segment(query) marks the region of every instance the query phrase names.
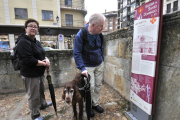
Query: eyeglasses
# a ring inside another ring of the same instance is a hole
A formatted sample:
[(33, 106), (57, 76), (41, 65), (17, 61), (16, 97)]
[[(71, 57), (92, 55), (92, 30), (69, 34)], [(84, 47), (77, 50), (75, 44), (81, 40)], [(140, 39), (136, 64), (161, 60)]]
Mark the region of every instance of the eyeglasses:
[(29, 27), (30, 29), (34, 29), (32, 28), (37, 29), (39, 28), (36, 26), (32, 27), (34, 26), (26, 26)]

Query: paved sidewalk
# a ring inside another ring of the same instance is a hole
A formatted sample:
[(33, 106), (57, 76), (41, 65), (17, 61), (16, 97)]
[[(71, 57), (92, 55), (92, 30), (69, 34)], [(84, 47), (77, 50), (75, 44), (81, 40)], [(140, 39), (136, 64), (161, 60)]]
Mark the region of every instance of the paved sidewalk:
[[(118, 94), (107, 85), (103, 83), (102, 91), (101, 89), (99, 104), (105, 109), (104, 113), (100, 114), (96, 112), (95, 113), (95, 117), (90, 120), (127, 120), (127, 119), (124, 115), (124, 111), (129, 109), (129, 105), (128, 101), (127, 101)], [(26, 93), (17, 93), (15, 94), (10, 94), (0, 95), (0, 120), (31, 120), (30, 113), (28, 106), (27, 96)], [(73, 111), (71, 106), (67, 105), (62, 99), (62, 94), (63, 88), (57, 88), (55, 89), (56, 101), (57, 105), (58, 117), (56, 117), (54, 110), (52, 106), (42, 111), (40, 111), (41, 115), (44, 119), (45, 120), (71, 120), (73, 115)], [(47, 89), (45, 93), (47, 102), (51, 101), (50, 95), (48, 89)], [(83, 120), (87, 120), (85, 116)]]

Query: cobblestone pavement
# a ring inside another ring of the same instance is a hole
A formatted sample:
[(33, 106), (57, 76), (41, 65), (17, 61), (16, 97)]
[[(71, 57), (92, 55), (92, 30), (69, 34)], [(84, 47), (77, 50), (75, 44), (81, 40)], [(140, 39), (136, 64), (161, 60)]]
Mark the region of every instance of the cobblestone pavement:
[[(124, 111), (128, 110), (129, 108), (129, 102), (127, 101), (107, 85), (103, 83), (102, 89), (100, 94), (99, 105), (103, 107), (105, 111), (101, 114), (95, 112), (95, 117), (90, 119), (93, 120), (127, 120), (127, 119), (124, 115)], [(26, 93), (17, 93), (15, 94), (10, 94), (0, 95), (0, 120), (31, 120), (30, 113), (28, 106), (27, 96)], [(57, 105), (58, 117), (56, 117), (54, 110), (52, 106), (41, 111), (41, 115), (44, 119), (45, 120), (71, 120), (73, 115), (72, 113), (73, 113), (72, 107), (68, 105), (61, 99), (63, 88), (61, 87), (62, 88), (57, 88), (55, 89), (56, 101)], [(51, 100), (50, 96), (49, 91), (50, 90), (46, 89), (45, 94), (47, 102), (50, 102)], [(87, 120), (85, 116), (83, 120)]]

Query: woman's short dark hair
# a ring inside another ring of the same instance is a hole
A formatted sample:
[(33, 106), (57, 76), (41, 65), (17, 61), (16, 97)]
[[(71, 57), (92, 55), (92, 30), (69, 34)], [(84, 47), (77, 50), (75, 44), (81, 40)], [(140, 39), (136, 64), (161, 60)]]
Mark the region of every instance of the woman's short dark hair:
[(31, 22), (35, 22), (37, 25), (39, 30), (39, 22), (34, 19), (30, 18), (26, 20), (25, 23), (24, 27), (27, 28), (27, 25)]

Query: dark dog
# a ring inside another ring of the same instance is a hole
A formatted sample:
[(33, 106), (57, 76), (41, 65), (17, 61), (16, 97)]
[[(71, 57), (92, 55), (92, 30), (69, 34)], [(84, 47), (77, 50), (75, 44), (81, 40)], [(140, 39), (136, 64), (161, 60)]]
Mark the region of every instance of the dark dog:
[(74, 115), (73, 118), (75, 120), (77, 120), (77, 114), (76, 105), (78, 102), (79, 106), (79, 120), (83, 120), (83, 100), (85, 95), (85, 91), (84, 90), (80, 90), (77, 88), (81, 88), (84, 87), (85, 83), (84, 78), (83, 76), (82, 78), (80, 73), (78, 73), (73, 80), (65, 85), (62, 97), (66, 102), (66, 103), (71, 104), (72, 104), (73, 108)]

